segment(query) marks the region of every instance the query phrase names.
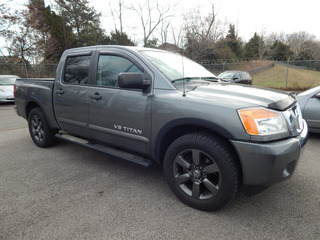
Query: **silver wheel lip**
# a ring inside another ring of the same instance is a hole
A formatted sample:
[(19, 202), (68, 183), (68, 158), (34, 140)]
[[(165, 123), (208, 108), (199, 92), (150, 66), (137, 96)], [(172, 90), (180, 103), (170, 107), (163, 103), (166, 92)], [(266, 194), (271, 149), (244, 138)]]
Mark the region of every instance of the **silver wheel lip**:
[[(189, 148), (191, 149), (186, 149), (177, 154), (173, 162), (173, 173), (175, 180), (177, 184), (184, 193), (193, 198), (199, 200), (204, 200), (212, 198), (218, 193), (221, 187), (222, 179), (220, 170), (216, 162), (209, 154), (204, 151), (194, 148)], [(188, 168), (186, 163), (184, 166), (177, 162), (177, 158), (182, 158), (188, 154), (192, 153), (194, 152), (198, 152), (200, 157), (197, 161), (200, 159), (200, 165), (196, 167), (193, 163), (193, 157), (191, 162), (189, 162), (190, 166)], [(197, 189), (200, 184), (207, 190), (205, 191), (200, 191), (199, 196), (193, 196), (193, 187), (197, 186)], [(216, 170), (214, 173), (208, 173), (210, 174), (205, 173), (204, 168), (212, 164), (216, 165), (215, 166)], [(178, 178), (184, 175), (190, 173), (190, 179), (182, 183), (178, 183)], [(211, 182), (208, 177), (216, 172), (218, 176), (218, 180), (214, 183)], [(205, 184), (207, 185), (208, 182), (217, 189), (213, 192), (214, 191), (209, 191)], [(210, 164), (202, 163), (205, 159), (210, 161)], [(199, 176), (199, 172), (201, 172), (201, 176)]]

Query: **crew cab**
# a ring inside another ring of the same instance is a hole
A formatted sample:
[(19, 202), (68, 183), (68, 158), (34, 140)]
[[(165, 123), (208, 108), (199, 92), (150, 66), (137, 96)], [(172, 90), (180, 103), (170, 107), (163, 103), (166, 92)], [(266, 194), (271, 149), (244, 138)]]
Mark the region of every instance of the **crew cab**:
[(213, 74), (198, 64), (179, 54), (149, 48), (115, 46), (94, 46), (66, 50), (62, 56), (57, 69), (55, 79), (17, 79), (15, 86), (15, 108), (18, 115), (28, 120), (30, 135), (35, 144), (40, 147), (48, 147), (53, 145), (57, 138), (73, 142), (145, 166), (155, 163), (162, 164), (165, 177), (171, 189), (178, 198), (191, 207), (208, 211), (220, 209), (229, 203), (241, 188), (250, 193), (250, 189), (261, 189), (289, 178), (296, 168), (302, 148), (307, 141), (308, 129), (296, 100), (293, 95), (261, 88), (222, 82)]

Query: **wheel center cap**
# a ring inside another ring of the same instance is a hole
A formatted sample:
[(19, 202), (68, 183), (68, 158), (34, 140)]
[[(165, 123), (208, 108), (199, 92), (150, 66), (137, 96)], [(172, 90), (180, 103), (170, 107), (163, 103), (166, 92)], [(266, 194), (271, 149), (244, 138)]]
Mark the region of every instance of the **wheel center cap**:
[(201, 171), (199, 169), (195, 169), (194, 171), (193, 169), (193, 177), (197, 179), (199, 179), (202, 175)]

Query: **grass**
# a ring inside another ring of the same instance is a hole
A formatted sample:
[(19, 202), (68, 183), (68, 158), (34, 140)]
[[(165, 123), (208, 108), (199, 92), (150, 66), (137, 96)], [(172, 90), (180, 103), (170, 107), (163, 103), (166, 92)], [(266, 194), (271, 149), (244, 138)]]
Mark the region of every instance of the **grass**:
[[(253, 85), (258, 86), (292, 91), (294, 90), (298, 91), (302, 91), (320, 85), (320, 71), (306, 70), (304, 69), (288, 68), (288, 80), (287, 77), (287, 67), (285, 66), (276, 64), (275, 66), (268, 69), (262, 72), (258, 73), (253, 76)], [(287, 78), (287, 84), (285, 83)]]

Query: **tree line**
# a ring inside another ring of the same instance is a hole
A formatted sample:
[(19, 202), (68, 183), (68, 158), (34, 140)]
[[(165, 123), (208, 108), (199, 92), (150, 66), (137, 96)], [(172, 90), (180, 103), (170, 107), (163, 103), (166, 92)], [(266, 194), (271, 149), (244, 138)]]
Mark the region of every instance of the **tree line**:
[[(246, 42), (239, 37), (235, 25), (226, 21), (221, 21), (218, 17), (214, 4), (210, 5), (210, 11), (205, 15), (198, 7), (183, 14), (182, 18), (178, 25), (174, 25), (172, 19), (176, 17), (174, 11), (179, 3), (165, 4), (153, 0), (138, 1), (134, 3), (128, 0), (117, 0), (115, 5), (109, 4), (109, 9), (112, 20), (109, 25), (113, 27), (109, 34), (102, 28), (101, 19), (102, 15), (97, 10), (90, 6), (88, 0), (54, 0), (54, 4), (46, 5), (44, 0), (29, 0), (23, 10), (15, 11), (9, 8), (12, 0), (8, 0), (0, 5), (0, 35), (6, 39), (5, 49), (0, 49), (0, 54), (6, 58), (15, 58), (25, 62), (34, 63), (57, 63), (64, 50), (75, 47), (95, 45), (122, 45), (133, 46), (138, 44), (148, 47), (167, 49), (177, 51), (196, 61), (216, 59), (223, 59), (229, 61), (234, 61), (238, 59), (261, 59), (271, 58), (285, 61), (289, 59), (306, 60), (320, 59), (320, 43), (313, 35), (306, 32), (286, 33), (274, 33), (267, 35), (263, 32), (255, 34)], [(142, 39), (135, 41), (126, 33), (124, 23), (129, 11), (139, 25), (138, 32)]]

